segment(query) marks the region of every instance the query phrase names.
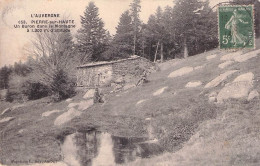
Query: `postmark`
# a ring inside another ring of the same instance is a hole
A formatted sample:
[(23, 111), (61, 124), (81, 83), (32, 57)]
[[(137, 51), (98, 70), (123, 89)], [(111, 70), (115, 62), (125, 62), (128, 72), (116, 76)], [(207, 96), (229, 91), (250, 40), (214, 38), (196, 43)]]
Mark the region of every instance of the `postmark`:
[(234, 49), (253, 48), (255, 47), (255, 43), (254, 22), (254, 6), (252, 5), (233, 5), (229, 6), (219, 6), (218, 9), (218, 17), (219, 39), (219, 48), (222, 49)]

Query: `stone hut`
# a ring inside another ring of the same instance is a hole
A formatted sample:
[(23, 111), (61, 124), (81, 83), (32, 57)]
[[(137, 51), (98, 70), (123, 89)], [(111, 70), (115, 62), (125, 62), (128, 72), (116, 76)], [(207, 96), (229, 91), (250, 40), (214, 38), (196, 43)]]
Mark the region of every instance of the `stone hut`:
[(80, 87), (87, 87), (92, 88), (96, 86), (110, 86), (112, 82), (113, 83), (122, 82), (128, 83), (138, 81), (146, 70), (150, 72), (155, 70), (155, 64), (152, 62), (142, 57), (138, 56), (134, 55), (136, 56), (131, 56), (130, 58), (118, 60), (116, 61), (106, 61), (86, 64), (77, 67), (77, 86)]

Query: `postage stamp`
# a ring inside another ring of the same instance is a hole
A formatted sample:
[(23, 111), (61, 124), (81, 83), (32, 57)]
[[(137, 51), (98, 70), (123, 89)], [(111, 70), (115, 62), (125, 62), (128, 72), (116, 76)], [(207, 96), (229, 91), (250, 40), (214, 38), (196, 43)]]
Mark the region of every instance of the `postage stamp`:
[(254, 48), (255, 46), (254, 22), (254, 6), (252, 5), (233, 5), (229, 6), (219, 6), (218, 9), (218, 17), (219, 39), (219, 45), (220, 49), (235, 49), (250, 48)]

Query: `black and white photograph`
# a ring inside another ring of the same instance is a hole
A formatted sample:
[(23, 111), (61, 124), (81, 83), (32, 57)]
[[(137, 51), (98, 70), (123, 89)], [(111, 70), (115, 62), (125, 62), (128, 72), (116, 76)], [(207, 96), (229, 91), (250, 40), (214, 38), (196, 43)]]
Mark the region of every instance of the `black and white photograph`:
[(260, 6), (260, 0), (0, 0), (0, 166), (260, 166)]

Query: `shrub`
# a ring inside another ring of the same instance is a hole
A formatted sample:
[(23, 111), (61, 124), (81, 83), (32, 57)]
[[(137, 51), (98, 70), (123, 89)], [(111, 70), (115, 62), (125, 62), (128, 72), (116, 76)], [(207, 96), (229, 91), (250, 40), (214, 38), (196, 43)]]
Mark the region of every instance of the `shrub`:
[(29, 100), (33, 100), (40, 99), (40, 98), (48, 96), (49, 92), (49, 88), (47, 86), (37, 82), (36, 83), (28, 81), (23, 84), (24, 89), (25, 89), (23, 93), (27, 96)]
[(28, 77), (21, 76), (14, 74), (13, 73), (10, 77), (9, 86), (7, 94), (6, 101), (12, 102), (14, 100), (19, 101), (23, 101), (27, 100), (27, 98), (25, 94), (24, 93), (25, 89), (24, 84), (28, 79)]
[(8, 102), (13, 102), (14, 98), (13, 96), (16, 94), (13, 93), (9, 91), (11, 90), (8, 90), (6, 95), (6, 99), (4, 99)]
[(49, 87), (41, 83), (37, 82), (37, 80), (32, 81), (32, 77), (31, 75), (25, 76), (21, 76), (14, 74), (12, 74), (10, 79), (8, 92), (7, 93), (6, 101), (12, 102), (13, 100), (20, 101), (33, 100), (40, 99), (40, 98), (48, 96), (50, 89)]
[(51, 84), (51, 87), (52, 97), (54, 101), (59, 101), (70, 97), (74, 95), (75, 93), (75, 83), (72, 79), (68, 77), (67, 73), (65, 72), (61, 69), (62, 70), (58, 70), (54, 75), (54, 78)]

